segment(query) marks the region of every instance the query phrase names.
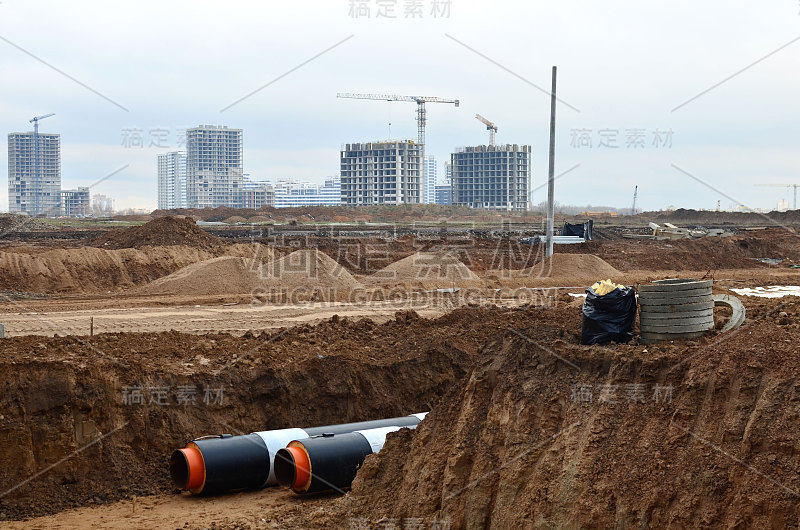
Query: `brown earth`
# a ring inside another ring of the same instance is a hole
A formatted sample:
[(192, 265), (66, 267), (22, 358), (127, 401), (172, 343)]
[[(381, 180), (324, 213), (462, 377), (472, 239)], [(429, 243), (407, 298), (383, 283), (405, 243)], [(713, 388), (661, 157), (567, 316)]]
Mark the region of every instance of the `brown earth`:
[(594, 255), (588, 254), (568, 254), (558, 253), (542, 261), (533, 267), (519, 271), (519, 277), (522, 279), (526, 278), (547, 279), (554, 281), (560, 281), (565, 285), (571, 285), (585, 283), (591, 284), (600, 279), (609, 279), (620, 281), (624, 278), (624, 274), (610, 265), (602, 259)]
[(165, 216), (159, 217), (140, 226), (113, 229), (93, 241), (93, 245), (101, 248), (112, 249), (135, 248), (178, 245), (204, 249), (214, 249), (227, 244), (222, 240), (212, 235), (197, 226), (194, 219), (189, 217)]
[(692, 224), (720, 226), (727, 225), (744, 225), (775, 226), (783, 225), (794, 226), (800, 223), (800, 210), (790, 210), (783, 212), (772, 211), (767, 214), (760, 214), (744, 212), (728, 212), (700, 211), (682, 208), (669, 212), (648, 212), (637, 214), (636, 219), (640, 219), (645, 222), (652, 221), (659, 222), (664, 221), (676, 224)]
[[(134, 413), (114, 400), (125, 378), (112, 362), (97, 355), (83, 369), (75, 364), (83, 350), (78, 342), (62, 364), (76, 381), (71, 391), (30, 393), (63, 352), (33, 363), (33, 353), (13, 354), (28, 387), (7, 386), (21, 410), (53, 394), (64, 404), (27, 414), (43, 421), (23, 423), (16, 411), (10, 424), (22, 431), (51, 433), (38, 458), (51, 462), (75, 446), (63, 447), (74, 435), (75, 410), (88, 410), (93, 422), (135, 420), (135, 439), (127, 426), (83, 453), (43, 474), (0, 500), (8, 516), (54, 511), (71, 504), (89, 506), (24, 523), (24, 527), (43, 528), (88, 525), (107, 527), (266, 528), (396, 527), (448, 523), (451, 528), (650, 527), (796, 527), (800, 521), (798, 463), (800, 433), (793, 428), (799, 414), (797, 375), (800, 361), (786, 349), (800, 338), (800, 301), (746, 300), (751, 321), (734, 336), (710, 335), (702, 339), (654, 346), (617, 345), (585, 347), (578, 345), (579, 311), (567, 304), (526, 310), (464, 309), (430, 322), (406, 313), (384, 325), (333, 320), (319, 326), (290, 330), (269, 344), (254, 336), (255, 355), (242, 354), (226, 368), (221, 353), (243, 345), (221, 335), (202, 337), (212, 347), (188, 339), (185, 353), (169, 352), (175, 342), (165, 333), (144, 342), (145, 335), (102, 336), (122, 343), (126, 368), (142, 385), (163, 383), (168, 366), (175, 375), (163, 384), (225, 382), (235, 387), (224, 407), (206, 407), (197, 412), (177, 407), (142, 406)], [(407, 406), (432, 405), (432, 412), (416, 431), (391, 434), (382, 453), (368, 457), (348, 496), (297, 497), (275, 488), (205, 499), (181, 495), (140, 496), (168, 491), (164, 460), (172, 447), (201, 432), (245, 432), (262, 427), (357, 418), (408, 412), (397, 395), (412, 395), (402, 381), (429, 381), (433, 372), (439, 385), (428, 393), (444, 398), (411, 398)], [(309, 406), (307, 399), (324, 395), (326, 407)], [(53, 507), (30, 501), (35, 490), (39, 498), (54, 499)], [(103, 378), (86, 374), (91, 365), (105, 368)], [(270, 367), (269, 375), (260, 375), (259, 358)], [(644, 385), (638, 398), (626, 385)], [(28, 342), (14, 351), (43, 349)], [(120, 496), (128, 500), (104, 506)], [(150, 347), (156, 355), (141, 355)]]
[(269, 287), (292, 289), (303, 287), (311, 287), (325, 289), (335, 289), (344, 290), (357, 288), (361, 285), (343, 266), (323, 252), (313, 249), (298, 250), (273, 261), (264, 264), (260, 273), (262, 277)]
[[(450, 236), (359, 239), (355, 258), (341, 250), (350, 240), (301, 235), (265, 246), (221, 243), (206, 247), (194, 223), (184, 221), (186, 245), (137, 246), (143, 241), (168, 240), (162, 230), (132, 236), (121, 228), (105, 235), (133, 248), (48, 248), (15, 241), (5, 244), (0, 255), (0, 290), (55, 293), (48, 299), (19, 302), (6, 302), (0, 309), (23, 318), (49, 321), (54, 309), (79, 318), (85, 335), (87, 310), (142, 308), (131, 312), (142, 330), (154, 308), (193, 320), (192, 335), (175, 332), (106, 333), (92, 337), (9, 337), (0, 343), (0, 521), (56, 512), (55, 518), (25, 523), (37, 526), (346, 527), (363, 517), (369, 526), (449, 519), (454, 527), (562, 527), (701, 526), (798, 527), (800, 435), (795, 427), (800, 414), (797, 392), (800, 303), (744, 298), (749, 321), (734, 334), (654, 346), (580, 347), (580, 302), (556, 291), (539, 291), (540, 300), (523, 310), (477, 307), (474, 300), (459, 300), (468, 306), (431, 321), (403, 312), (387, 323), (333, 318), (320, 323), (239, 336), (201, 331), (228, 308), (194, 305), (248, 303), (240, 294), (198, 295), (203, 289), (236, 290), (241, 277), (226, 269), (182, 285), (174, 295), (119, 293), (179, 271), (169, 282), (221, 264), (241, 273), (241, 263), (250, 263), (276, 285), (300, 288), (315, 284), (360, 288), (350, 271), (362, 274), (392, 266), (401, 271), (415, 252), (456, 256), (464, 269), (493, 286), (519, 286), (502, 271), (544, 267), (539, 246), (523, 245), (512, 238)], [(424, 407), (433, 410), (416, 435), (392, 434), (384, 452), (368, 459), (349, 496), (303, 499), (272, 490), (206, 500), (171, 494), (164, 461), (172, 449), (201, 434), (340, 422), (413, 412)], [(713, 277), (721, 287), (797, 283), (800, 275), (787, 266), (800, 261), (796, 235), (780, 230), (760, 230), (722, 239), (658, 242), (612, 238), (573, 246), (558, 246), (553, 267), (571, 271), (555, 284), (595, 281), (608, 276), (632, 285), (667, 275)], [(627, 400), (625, 384), (646, 386), (645, 402)], [(178, 386), (196, 388), (195, 404), (177, 404)], [(653, 385), (672, 385), (671, 402), (654, 402)], [(123, 392), (143, 388), (145, 404), (123, 404)], [(204, 388), (225, 390), (223, 403), (204, 403)], [(295, 313), (281, 305), (286, 322), (307, 322), (312, 315)], [(616, 385), (616, 402), (599, 401), (602, 385)], [(140, 498), (146, 517), (128, 515), (134, 494)], [(169, 386), (167, 405), (157, 405), (151, 392)], [(588, 385), (593, 401), (580, 402), (587, 393), (573, 394), (574, 385)], [(756, 257), (784, 257), (777, 267), (754, 261)], [(59, 519), (68, 506), (82, 507)], [(376, 244), (377, 253), (360, 254)]]
[[(315, 326), (303, 325), (279, 331), (235, 338), (225, 334), (187, 335), (174, 332), (142, 334), (105, 334), (92, 337), (22, 337), (0, 340), (0, 469), (0, 520), (50, 513), (74, 506), (171, 491), (166, 464), (167, 454), (195, 436), (224, 432), (241, 433), (274, 428), (317, 425), (401, 415), (430, 409), (455, 381), (464, 376), (480, 345), (504, 326), (528, 327), (538, 318), (534, 312), (493, 309), (461, 309), (433, 321), (422, 319), (412, 312), (398, 312), (394, 320), (379, 325), (367, 320), (353, 321), (336, 317)], [(195, 389), (195, 403), (178, 404), (176, 392), (181, 386)], [(126, 390), (130, 397), (137, 387), (144, 395), (144, 404), (124, 404)], [(224, 389), (222, 402), (204, 401), (206, 389)], [(168, 387), (162, 406), (159, 392)]]
[[(108, 250), (75, 248), (75, 243), (50, 240), (34, 245), (12, 241), (0, 247), (0, 289), (38, 293), (116, 291), (144, 284), (196, 262), (226, 255), (247, 255), (240, 251), (232, 250), (228, 243), (184, 221), (185, 228), (193, 234), (199, 230), (200, 247), (188, 236), (182, 239), (192, 244)], [(593, 254), (620, 271), (702, 271), (712, 274), (715, 270), (738, 269), (788, 270), (788, 265), (800, 263), (800, 246), (796, 235), (784, 230), (770, 229), (751, 232), (742, 232), (730, 238), (709, 238), (701, 240), (649, 241), (620, 239), (592, 241), (582, 245), (556, 245), (556, 254)], [(445, 252), (453, 255), (480, 278), (494, 288), (493, 279), (514, 275), (497, 272), (532, 268), (544, 258), (543, 249), (538, 245), (521, 244), (517, 239), (500, 237), (481, 237), (455, 233), (442, 236), (406, 236), (394, 239), (299, 236), (293, 239), (263, 237), (259, 240), (280, 255), (299, 249), (315, 248), (325, 253), (352, 274), (370, 275), (418, 252), (428, 253)], [(128, 230), (146, 229), (152, 233), (153, 224), (140, 227), (111, 230), (99, 239), (116, 241), (114, 246), (137, 245), (147, 241), (165, 240), (169, 237), (162, 232), (134, 238)], [(779, 266), (768, 265), (754, 260), (765, 257), (785, 259)], [(215, 244), (208, 248), (204, 246), (208, 242), (205, 236), (211, 237)]]
[(743, 232), (727, 238), (706, 238), (694, 240), (654, 241), (628, 240), (602, 241), (593, 241), (583, 244), (557, 246), (557, 253), (590, 253), (598, 256), (619, 270), (702, 270), (770, 267), (754, 260), (758, 258), (778, 258), (786, 260), (781, 266), (800, 263), (800, 240), (796, 234), (785, 230), (770, 229), (756, 232)]
[(3, 237), (10, 233), (26, 231), (51, 230), (54, 228), (44, 221), (31, 216), (10, 213), (0, 214), (0, 237)]
[[(361, 287), (360, 283), (336, 262), (325, 254), (314, 250), (299, 250), (280, 258), (256, 262), (248, 258), (226, 256), (203, 261), (183, 268), (168, 276), (160, 278), (132, 293), (141, 296), (193, 293), (199, 296), (255, 293), (261, 296), (284, 293), (291, 299), (291, 292), (300, 289), (319, 292), (320, 300), (334, 298), (338, 292), (345, 297), (351, 290)], [(265, 258), (271, 249), (267, 248), (261, 258)]]
[(307, 520), (344, 521), (354, 513), (376, 527), (379, 520), (449, 520), (454, 528), (714, 527), (779, 528), (796, 527), (800, 521), (800, 476), (800, 432), (795, 427), (800, 415), (800, 359), (794, 346), (800, 338), (800, 302), (758, 302), (747, 308), (755, 319), (731, 335), (710, 335), (699, 340), (654, 346), (583, 347), (562, 336), (565, 329), (579, 327), (578, 314), (541, 316), (534, 327), (499, 333), (483, 347), (471, 373), (447, 395), (415, 432), (403, 431), (390, 436), (381, 454), (368, 458), (354, 483), (352, 494), (323, 509), (309, 514)]
[(449, 287), (453, 286), (480, 285), (480, 278), (474, 273), (452, 253), (440, 251), (438, 252), (418, 252), (391, 264), (370, 276), (370, 280), (378, 283), (417, 284), (433, 287)]
[[(150, 214), (152, 218), (181, 215), (212, 222), (226, 221), (232, 217), (243, 217), (249, 222), (285, 222), (290, 221), (307, 222), (393, 222), (410, 220), (415, 221), (425, 220), (430, 221), (451, 220), (494, 221), (508, 216), (462, 206), (426, 205), (405, 205), (400, 207), (375, 206), (358, 207), (336, 206), (314, 206), (291, 208), (277, 208), (266, 206), (258, 210), (224, 207), (197, 209), (156, 210)], [(511, 212), (509, 216), (519, 218), (526, 217)], [(538, 219), (542, 216), (533, 212), (532, 216)]]
[(188, 265), (223, 255), (249, 257), (258, 256), (259, 261), (273, 256), (272, 250), (260, 245), (234, 244), (234, 245), (203, 248), (193, 246), (177, 245), (109, 250), (101, 248), (87, 247), (72, 249), (55, 249), (43, 250), (33, 247), (15, 247), (0, 252), (0, 290), (41, 293), (87, 293), (111, 291), (115, 292), (144, 284), (174, 272)]
[[(264, 207), (258, 210), (223, 207), (198, 209), (156, 210), (150, 214), (152, 218), (168, 215), (186, 215), (206, 221), (225, 221), (234, 216), (242, 217), (253, 223), (256, 216), (271, 222), (283, 222), (304, 218), (310, 222), (356, 222), (441, 221), (512, 222), (544, 223), (546, 213), (538, 211), (497, 213), (460, 206), (432, 205), (405, 205), (400, 207), (388, 206), (358, 207), (336, 206), (320, 206), (278, 209), (270, 207)], [(672, 211), (644, 212), (633, 216), (624, 215), (620, 216), (599, 215), (593, 216), (596, 224), (621, 223), (646, 227), (648, 222), (669, 222), (679, 225), (730, 226), (779, 226), (783, 225), (794, 226), (800, 224), (800, 210), (762, 214), (739, 212), (720, 212), (680, 209)], [(589, 217), (578, 215), (569, 215), (556, 212), (556, 226), (566, 221), (576, 223), (583, 222)]]
[(254, 270), (251, 260), (240, 257), (225, 256), (198, 262), (183, 268), (169, 275), (153, 281), (141, 288), (136, 290), (136, 294), (149, 295), (179, 294), (189, 292), (200, 295), (236, 294), (249, 293), (261, 284), (257, 269)]

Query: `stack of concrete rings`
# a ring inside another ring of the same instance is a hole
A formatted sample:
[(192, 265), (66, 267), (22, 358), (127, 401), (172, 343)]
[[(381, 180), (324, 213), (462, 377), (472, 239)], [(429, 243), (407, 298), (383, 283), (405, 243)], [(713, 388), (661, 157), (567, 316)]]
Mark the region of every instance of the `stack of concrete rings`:
[(701, 281), (694, 279), (669, 279), (655, 281), (651, 284), (639, 286), (640, 326), (640, 343), (653, 343), (677, 339), (697, 338), (714, 327), (714, 299), (712, 293), (713, 280)]

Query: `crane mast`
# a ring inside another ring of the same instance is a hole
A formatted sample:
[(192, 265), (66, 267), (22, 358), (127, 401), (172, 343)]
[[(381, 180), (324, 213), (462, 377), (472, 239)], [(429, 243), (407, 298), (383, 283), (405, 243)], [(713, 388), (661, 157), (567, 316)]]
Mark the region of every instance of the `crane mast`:
[(39, 171), (39, 121), (41, 120), (55, 115), (53, 112), (45, 115), (35, 117), (28, 121), (34, 124), (34, 216), (38, 216), (40, 213), (40, 205), (39, 203), (41, 191), (41, 187)]

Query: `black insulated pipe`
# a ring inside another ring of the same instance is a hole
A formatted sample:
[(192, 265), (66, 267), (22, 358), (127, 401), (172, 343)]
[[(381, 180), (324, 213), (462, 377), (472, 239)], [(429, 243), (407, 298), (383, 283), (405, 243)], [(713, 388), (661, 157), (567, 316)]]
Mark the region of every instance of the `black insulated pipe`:
[(170, 477), (177, 488), (195, 493), (212, 494), (227, 491), (258, 488), (276, 484), (273, 461), (276, 453), (291, 441), (323, 434), (344, 434), (358, 430), (367, 431), (371, 429), (392, 427), (396, 428), (405, 427), (414, 428), (427, 413), (419, 413), (401, 417), (301, 429), (294, 428), (255, 432), (247, 435), (225, 435), (199, 438), (188, 443), (185, 448), (176, 450), (171, 456), (169, 462)]
[(189, 489), (195, 493), (210, 494), (233, 490), (259, 488), (266, 482), (269, 475), (269, 452), (265, 443), (261, 437), (255, 434), (238, 436), (224, 435), (218, 437), (195, 440), (189, 444), (200, 452), (203, 464), (202, 483), (198, 488), (196, 478), (190, 483), (190, 464), (186, 449), (175, 451), (170, 459), (170, 473), (177, 488), (186, 489), (188, 485), (195, 486)]
[[(353, 432), (333, 435), (323, 435), (290, 443), (288, 447), (280, 450), (275, 457), (275, 475), (280, 485), (290, 487), (297, 493), (313, 493), (330, 490), (341, 490), (349, 488), (365, 458), (372, 453), (371, 445), (361, 433)], [(297, 451), (304, 451), (308, 458), (306, 459), (301, 455), (297, 458)]]

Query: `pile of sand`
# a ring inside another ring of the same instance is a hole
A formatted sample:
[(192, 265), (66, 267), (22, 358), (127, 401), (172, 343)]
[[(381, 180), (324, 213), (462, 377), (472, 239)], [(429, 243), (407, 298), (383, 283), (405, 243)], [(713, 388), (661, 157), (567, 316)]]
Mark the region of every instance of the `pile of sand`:
[(115, 291), (143, 285), (178, 271), (187, 266), (224, 255), (242, 258), (260, 264), (274, 259), (274, 250), (264, 244), (241, 244), (206, 249), (180, 245), (151, 247), (142, 250), (129, 248), (110, 250), (91, 247), (72, 249), (54, 249), (40, 252), (34, 247), (17, 247), (8, 251), (0, 251), (0, 290), (35, 292), (42, 293)]
[(179, 270), (169, 275), (158, 279), (138, 290), (138, 294), (155, 295), (169, 294), (198, 295), (235, 294), (248, 293), (261, 286), (257, 267), (253, 267), (253, 261), (242, 257), (224, 256), (195, 263)]
[(209, 234), (197, 226), (193, 218), (189, 217), (163, 216), (152, 220), (141, 226), (113, 230), (97, 238), (92, 242), (96, 246), (108, 249), (137, 248), (148, 246), (163, 246), (182, 245), (197, 248), (212, 249), (225, 245), (224, 240)]
[(590, 254), (566, 254), (556, 253), (540, 262), (532, 267), (520, 270), (518, 274), (520, 279), (543, 280), (555, 280), (572, 285), (591, 283), (605, 279), (622, 280), (624, 274), (597, 256)]
[(253, 223), (260, 223), (271, 222), (274, 220), (270, 217), (261, 215), (256, 215), (247, 219), (248, 222)]
[(44, 293), (114, 291), (144, 284), (193, 263), (214, 257), (214, 253), (207, 250), (184, 246), (168, 246), (144, 250), (132, 249), (109, 250), (90, 247), (71, 249), (57, 249), (33, 253), (18, 250), (0, 252), (0, 289)]
[(312, 289), (338, 289), (347, 290), (361, 287), (360, 283), (343, 267), (337, 262), (321, 251), (311, 249), (309, 250), (299, 250), (264, 265), (261, 270), (261, 276), (267, 288), (280, 288), (293, 289), (301, 287)]
[(373, 274), (370, 279), (377, 282), (413, 283), (427, 285), (448, 287), (455, 283), (455, 285), (466, 285), (480, 283), (480, 278), (475, 274), (462, 262), (455, 255), (445, 252), (419, 252), (391, 264)]
[(195, 295), (214, 295), (254, 293), (259, 291), (269, 293), (289, 293), (301, 289), (306, 293), (317, 291), (324, 293), (335, 291), (345, 293), (362, 286), (351, 274), (324, 253), (314, 250), (300, 250), (275, 260), (264, 262), (264, 257), (271, 249), (266, 248), (261, 252), (256, 252), (254, 257), (223, 256), (190, 265), (170, 275), (156, 280), (138, 290), (136, 294), (157, 295), (172, 294)]

